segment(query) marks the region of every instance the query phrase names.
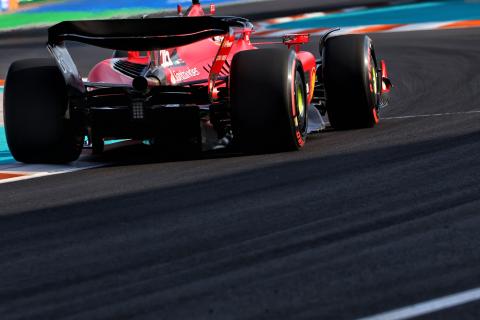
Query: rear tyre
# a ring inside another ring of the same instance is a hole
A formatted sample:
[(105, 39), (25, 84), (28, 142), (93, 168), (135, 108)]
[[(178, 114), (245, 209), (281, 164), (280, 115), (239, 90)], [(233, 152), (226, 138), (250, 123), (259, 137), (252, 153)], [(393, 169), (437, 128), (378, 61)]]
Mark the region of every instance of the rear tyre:
[(271, 152), (297, 150), (303, 147), (305, 143), (307, 128), (307, 117), (306, 92), (303, 69), (294, 52), (283, 49), (264, 49), (260, 50), (243, 51), (236, 54), (232, 60), (230, 91), (231, 98), (232, 126), (235, 142), (243, 151), (252, 152)]
[(330, 124), (337, 129), (368, 128), (378, 123), (378, 112), (379, 84), (377, 67), (371, 39), (364, 35), (344, 35), (327, 39), (324, 49), (323, 74), (327, 99), (326, 106)]
[(7, 75), (4, 93), (4, 117), (7, 143), (14, 158), (18, 161), (28, 163), (64, 163), (76, 160), (79, 156), (83, 146), (83, 130), (70, 119), (68, 119), (68, 100), (66, 86), (62, 75), (53, 59), (29, 59), (14, 62), (10, 67)]

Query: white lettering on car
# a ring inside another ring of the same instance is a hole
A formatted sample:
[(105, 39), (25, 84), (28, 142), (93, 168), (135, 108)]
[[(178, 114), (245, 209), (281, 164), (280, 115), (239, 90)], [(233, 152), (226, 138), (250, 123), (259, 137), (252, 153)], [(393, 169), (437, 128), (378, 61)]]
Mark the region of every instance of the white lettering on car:
[[(174, 76), (176, 82), (181, 82), (193, 77), (200, 75), (200, 73), (197, 68), (194, 68), (183, 71), (172, 71), (172, 75)], [(173, 81), (171, 82), (174, 83)], [(172, 79), (173, 80), (173, 76)]]
[(159, 51), (160, 55), (161, 66), (165, 68), (168, 67), (173, 66), (174, 64), (171, 59), (169, 51), (165, 50), (161, 50)]

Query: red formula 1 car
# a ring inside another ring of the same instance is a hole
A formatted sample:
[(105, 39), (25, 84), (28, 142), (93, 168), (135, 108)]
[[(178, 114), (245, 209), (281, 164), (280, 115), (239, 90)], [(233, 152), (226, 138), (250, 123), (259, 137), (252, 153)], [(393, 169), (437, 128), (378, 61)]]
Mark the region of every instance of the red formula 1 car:
[[(106, 138), (124, 138), (148, 141), (161, 152), (182, 151), (200, 151), (208, 146), (207, 128), (216, 134), (210, 147), (232, 146), (247, 152), (262, 152), (296, 150), (304, 146), (307, 134), (325, 128), (322, 115), (327, 114), (332, 128), (349, 128), (372, 127), (378, 122), (378, 110), (387, 103), (386, 95), (390, 88), (384, 63), (377, 61), (371, 39), (363, 35), (335, 35), (335, 30), (327, 31), (320, 41), (318, 61), (312, 53), (300, 50), (300, 46), (310, 40), (308, 35), (286, 35), (280, 48), (259, 49), (250, 41), (254, 26), (245, 18), (205, 16), (198, 0), (194, 1), (186, 13), (176, 17), (62, 22), (50, 28), (47, 47), (54, 59), (32, 59), (13, 62), (9, 70), (5, 84), (4, 117), (8, 145), (14, 158), (23, 162), (57, 163), (73, 161), (79, 157), (87, 136), (95, 152), (100, 152)], [(90, 72), (86, 81), (80, 75), (65, 45), (67, 40), (115, 50), (112, 58), (100, 62)]]

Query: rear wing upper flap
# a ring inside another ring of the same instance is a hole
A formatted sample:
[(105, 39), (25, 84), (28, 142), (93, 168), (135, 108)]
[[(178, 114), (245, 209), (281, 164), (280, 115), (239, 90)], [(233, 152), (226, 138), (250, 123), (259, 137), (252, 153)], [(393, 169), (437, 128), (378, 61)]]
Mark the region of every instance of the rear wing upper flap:
[(247, 19), (236, 17), (220, 17), (203, 16), (199, 17), (173, 17), (138, 19), (118, 19), (102, 20), (68, 21), (62, 22), (53, 26), (48, 29), (48, 45), (53, 46), (58, 45), (67, 40), (79, 42), (110, 49), (132, 51), (147, 51), (157, 49), (162, 49), (185, 45), (213, 36), (226, 34), (233, 28), (252, 28), (251, 24)]

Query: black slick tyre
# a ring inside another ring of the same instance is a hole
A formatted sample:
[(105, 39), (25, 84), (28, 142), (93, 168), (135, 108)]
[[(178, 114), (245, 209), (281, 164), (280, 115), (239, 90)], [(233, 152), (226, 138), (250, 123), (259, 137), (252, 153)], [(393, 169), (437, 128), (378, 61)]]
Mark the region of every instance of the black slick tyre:
[(67, 90), (62, 74), (52, 59), (29, 59), (14, 62), (10, 67), (7, 75), (4, 93), (4, 117), (7, 142), (13, 157), (18, 161), (28, 163), (64, 163), (76, 160), (79, 156), (83, 146), (83, 130), (69, 118)]
[(343, 35), (329, 38), (325, 44), (323, 55), (323, 77), (326, 93), (326, 106), (329, 119), (333, 128), (338, 129), (366, 128), (371, 127), (378, 123), (378, 103), (380, 83), (371, 39), (364, 35)]
[(236, 54), (232, 60), (230, 90), (232, 119), (232, 126), (235, 142), (244, 152), (273, 152), (297, 150), (304, 147), (307, 129), (307, 112), (305, 83), (303, 77), (303, 69), (294, 52), (283, 49), (264, 49), (260, 50), (243, 51)]

